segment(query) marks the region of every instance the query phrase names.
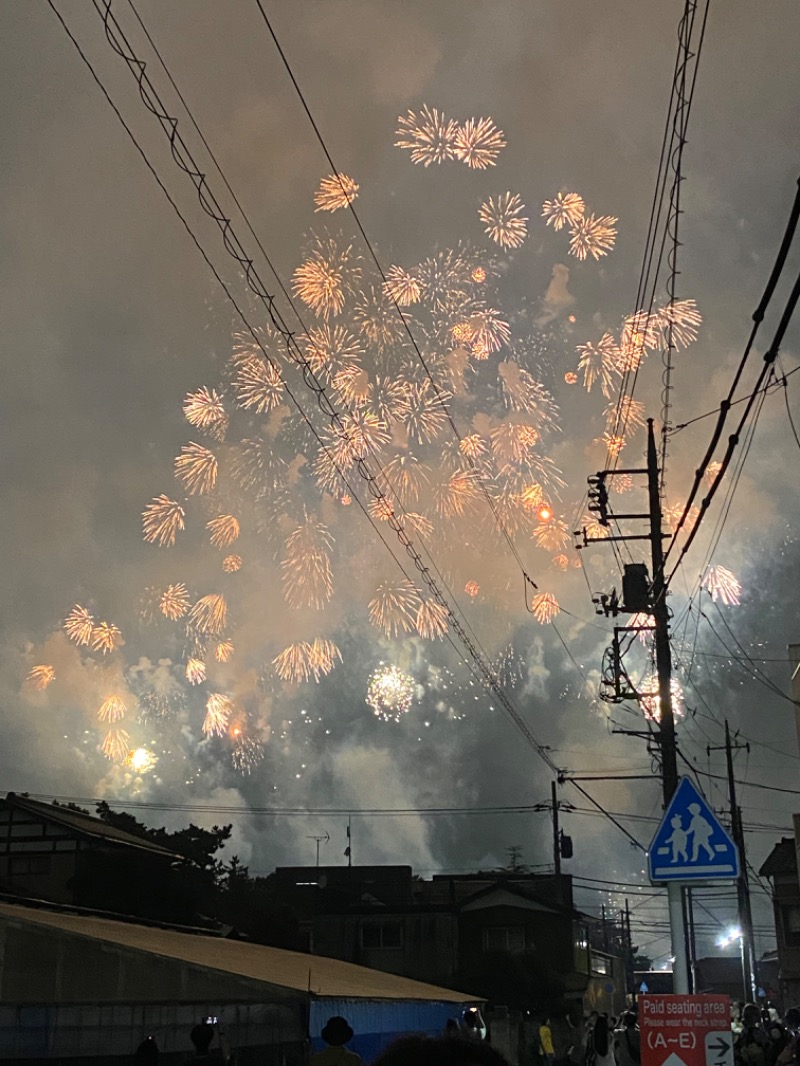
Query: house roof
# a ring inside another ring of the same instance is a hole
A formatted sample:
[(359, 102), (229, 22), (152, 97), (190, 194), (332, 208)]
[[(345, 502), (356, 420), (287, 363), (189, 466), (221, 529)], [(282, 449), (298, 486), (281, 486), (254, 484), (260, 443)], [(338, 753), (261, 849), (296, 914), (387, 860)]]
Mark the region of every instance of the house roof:
[(339, 960), (218, 937), (118, 921), (102, 917), (73, 913), (65, 909), (47, 909), (0, 902), (0, 921), (15, 921), (42, 926), (124, 948), (156, 955), (315, 997), (351, 998), (371, 1000), (407, 1000), (437, 1002), (474, 1003), (482, 998), (397, 976)]
[(184, 858), (178, 854), (151, 841), (115, 827), (96, 817), (64, 807), (31, 799), (10, 791), (3, 802), (12, 809), (28, 813), (34, 818), (55, 824), (81, 836), (116, 844), (133, 847), (176, 860)]
[(793, 874), (797, 877), (797, 860), (795, 840), (793, 837), (784, 837), (772, 850), (758, 871), (761, 876), (770, 877), (783, 874)]
[(494, 896), (498, 905), (517, 904), (532, 909), (543, 911), (553, 914), (561, 914), (576, 918), (580, 915), (572, 908), (549, 899), (543, 899), (534, 891), (524, 886), (503, 880), (498, 881), (480, 889), (466, 897), (461, 899), (459, 905), (461, 910), (475, 910), (479, 904), (488, 905)]

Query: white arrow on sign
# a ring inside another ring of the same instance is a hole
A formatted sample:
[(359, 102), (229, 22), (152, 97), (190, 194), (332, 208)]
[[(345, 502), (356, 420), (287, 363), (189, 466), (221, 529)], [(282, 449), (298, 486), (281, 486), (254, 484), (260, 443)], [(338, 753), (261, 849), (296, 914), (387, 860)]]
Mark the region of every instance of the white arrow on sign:
[(704, 1041), (705, 1049), (705, 1060), (706, 1066), (733, 1066), (734, 1061), (733, 1046), (733, 1038), (730, 1030), (706, 1032)]

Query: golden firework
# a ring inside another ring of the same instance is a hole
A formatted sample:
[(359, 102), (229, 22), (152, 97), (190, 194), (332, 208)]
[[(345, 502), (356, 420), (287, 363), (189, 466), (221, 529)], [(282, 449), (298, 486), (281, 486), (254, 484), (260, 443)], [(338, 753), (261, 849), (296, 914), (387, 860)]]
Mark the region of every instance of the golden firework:
[(206, 703), (206, 711), (202, 727), (203, 733), (207, 736), (222, 736), (226, 733), (228, 722), (233, 711), (233, 701), (228, 697), (219, 693), (210, 693)]
[(123, 700), (115, 695), (111, 695), (101, 705), (97, 713), (98, 720), (102, 722), (114, 723), (122, 719), (127, 714), (127, 707)]
[(517, 463), (525, 461), (528, 457), (531, 450), (537, 443), (540, 436), (536, 428), (524, 422), (519, 422), (511, 419), (502, 423), (491, 430), (490, 436), (492, 451), (497, 459), (506, 463)]
[(359, 268), (355, 265), (353, 245), (339, 245), (334, 239), (317, 239), (303, 263), (293, 272), (292, 291), (321, 318), (337, 317), (343, 309), (347, 295), (360, 274)]
[(353, 312), (353, 319), (360, 331), (370, 343), (383, 350), (399, 342), (403, 336), (405, 329), (403, 312), (386, 296), (381, 288), (371, 284), (360, 294)]
[(240, 531), (239, 521), (235, 516), (226, 514), (215, 517), (205, 524), (209, 534), (209, 541), (212, 546), (218, 548), (228, 547), (238, 539)]
[(433, 524), (429, 518), (422, 514), (410, 511), (407, 511), (403, 517), (404, 523), (414, 534), (427, 540), (433, 533)]
[(337, 661), (341, 661), (341, 654), (334, 642), (323, 638), (308, 642), (300, 642), (289, 645), (272, 662), (278, 676), (283, 680), (290, 683), (298, 683), (307, 681), (313, 676), (316, 681), (331, 672)]
[(719, 461), (712, 461), (708, 463), (705, 471), (704, 478), (709, 487), (713, 485), (722, 467), (722, 463)]
[(228, 417), (225, 411), (222, 397), (213, 389), (202, 387), (195, 391), (187, 393), (183, 405), (184, 416), (190, 424), (205, 430), (220, 440), (224, 435), (228, 421)]
[(487, 270), (482, 266), (476, 266), (471, 270), (470, 276), (472, 281), (477, 284), (483, 284), (487, 279)]
[(198, 685), (206, 681), (206, 665), (202, 660), (195, 658), (189, 658), (186, 663), (185, 672), (186, 677), (190, 684), (194, 685)]
[(151, 751), (145, 748), (141, 747), (129, 751), (124, 760), (124, 765), (135, 773), (140, 774), (148, 773), (154, 768), (158, 761), (158, 757)]
[(105, 654), (112, 652), (124, 644), (121, 632), (117, 626), (111, 623), (101, 622), (92, 629), (91, 643), (92, 650), (101, 651)]
[(459, 449), (464, 456), (473, 460), (481, 459), (487, 455), (488, 449), (486, 442), (478, 433), (465, 436), (459, 441)]
[(390, 501), (384, 497), (370, 499), (367, 505), (367, 510), (369, 515), (373, 520), (380, 521), (387, 521), (395, 516), (395, 512), (394, 507)]
[(415, 629), (417, 613), (421, 605), (421, 598), (415, 586), (408, 580), (382, 582), (377, 588), (373, 598), (369, 604), (369, 620), (371, 624), (383, 630), (387, 637), (394, 637), (403, 632), (410, 632)]
[(588, 539), (593, 540), (605, 539), (609, 537), (610, 533), (609, 528), (601, 524), (598, 518), (593, 513), (585, 514), (582, 520), (582, 529)]
[(235, 650), (233, 642), (229, 640), (225, 640), (217, 643), (214, 650), (215, 660), (220, 663), (228, 663), (233, 656)]
[(169, 584), (161, 593), (159, 599), (159, 608), (162, 614), (171, 621), (176, 621), (183, 617), (189, 609), (191, 601), (187, 586), (183, 583)]
[(306, 516), (305, 521), (290, 534), (285, 543), (283, 559), (281, 563), (284, 598), (291, 607), (298, 609), (306, 607), (321, 609), (329, 602), (333, 594), (333, 582), (330, 555), (334, 542), (327, 526), (311, 516)]
[(583, 198), (578, 193), (559, 193), (554, 199), (545, 201), (542, 208), (542, 215), (546, 220), (547, 225), (552, 225), (555, 231), (560, 231), (565, 225), (571, 228), (575, 228), (585, 214), (585, 204)]
[(410, 151), (412, 162), (426, 167), (456, 158), (455, 140), (458, 129), (457, 122), (448, 119), (436, 109), (424, 105), (418, 115), (410, 109), (406, 115), (398, 117), (397, 141), (394, 146)]
[(322, 211), (331, 212), (348, 207), (358, 195), (359, 185), (351, 178), (344, 174), (335, 174), (321, 179), (319, 187), (315, 193), (314, 198), (316, 212)]
[(496, 127), (490, 118), (468, 119), (465, 124), (457, 129), (454, 140), (454, 156), (472, 169), (485, 169), (496, 164), (497, 157), (506, 144), (503, 132)]
[(544, 498), (542, 486), (535, 482), (525, 486), (520, 495), (520, 501), (526, 510), (535, 510), (540, 521), (548, 521), (552, 516), (552, 512), (548, 505), (544, 504)]
[(623, 435), (606, 431), (600, 437), (596, 438), (593, 443), (601, 445), (606, 451), (611, 458), (616, 458), (621, 452), (626, 445), (627, 441)]
[(558, 552), (570, 543), (570, 533), (565, 520), (552, 516), (550, 519), (536, 526), (533, 531), (532, 536), (538, 546), (549, 552)]
[(191, 608), (188, 621), (190, 628), (201, 634), (212, 636), (219, 636), (226, 627), (228, 609), (224, 596), (220, 594), (209, 594), (199, 599)]
[(185, 529), (185, 511), (178, 502), (162, 494), (153, 498), (142, 513), (144, 540), (149, 543), (156, 543), (162, 546), (171, 546), (175, 544), (177, 533)]
[(217, 479), (218, 465), (215, 455), (208, 449), (193, 442), (182, 447), (181, 453), (174, 461), (175, 474), (183, 483), (187, 492), (191, 495), (208, 493), (213, 489)]
[(633, 432), (644, 425), (646, 420), (646, 411), (645, 404), (628, 395), (623, 395), (617, 403), (609, 403), (605, 409), (604, 414), (607, 432), (617, 427), (622, 431)]
[(276, 409), (284, 400), (284, 384), (277, 366), (258, 355), (253, 354), (242, 360), (237, 364), (234, 386), (237, 396), (238, 407), (262, 414)]
[(106, 734), (101, 746), (102, 753), (110, 760), (114, 762), (124, 762), (127, 757), (129, 750), (129, 734), (123, 728), (112, 727)]
[(464, 590), (466, 594), (473, 598), (477, 597), (480, 591), (480, 587), (477, 581), (473, 580), (468, 580), (465, 585)]
[(490, 198), (482, 204), (479, 210), (479, 217), (488, 236), (503, 248), (512, 249), (520, 247), (527, 235), (527, 217), (521, 214), (526, 209), (519, 195), (506, 192), (495, 199)]
[(702, 316), (697, 307), (696, 302), (692, 299), (676, 300), (657, 311), (657, 316), (663, 337), (661, 344), (665, 345), (669, 339), (675, 348), (685, 348), (696, 340), (702, 320)]
[(438, 514), (445, 518), (453, 518), (462, 516), (473, 507), (479, 497), (479, 490), (475, 473), (470, 470), (457, 470), (435, 484), (433, 494), (435, 507)]
[(560, 611), (560, 607), (556, 598), (552, 593), (546, 592), (534, 595), (531, 606), (531, 612), (539, 623), (544, 624), (551, 623)]
[(641, 310), (625, 318), (620, 339), (617, 366), (620, 373), (628, 373), (636, 370), (649, 349), (654, 349), (660, 346), (660, 329), (658, 315)]
[(642, 644), (646, 645), (653, 636), (655, 628), (655, 621), (652, 615), (645, 612), (637, 612), (632, 614), (627, 624), (632, 630), (638, 630), (637, 637)]
[(56, 680), (56, 674), (54, 668), (50, 665), (35, 665), (29, 672), (26, 679), (36, 690), (43, 691)]
[(577, 346), (579, 357), (578, 369), (583, 373), (584, 385), (589, 392), (595, 383), (599, 382), (603, 395), (609, 399), (614, 393), (614, 379), (618, 371), (618, 367), (620, 350), (615, 339), (611, 333), (605, 332), (597, 343), (589, 342)]
[(570, 253), (579, 259), (584, 261), (589, 254), (596, 260), (607, 254), (614, 246), (617, 234), (616, 228), (617, 218), (610, 216), (597, 217), (593, 215), (585, 215), (570, 229)]
[(404, 424), (410, 437), (421, 444), (433, 442), (441, 435), (448, 421), (448, 410), (446, 405), (452, 397), (450, 393), (436, 387), (427, 379), (418, 384), (409, 386), (407, 394), (407, 409), (404, 415)]
[(237, 554), (231, 554), (224, 557), (222, 561), (222, 568), (224, 573), (233, 573), (239, 571), (243, 564), (243, 560), (241, 556)]
[(440, 639), (445, 635), (448, 629), (449, 611), (435, 600), (428, 600), (422, 602), (417, 612), (416, 619), (416, 628), (419, 635), (426, 639)]
[(569, 371), (564, 374), (564, 379), (567, 384), (572, 385), (577, 383), (578, 379), (577, 374), (574, 372)]
[(400, 453), (384, 465), (383, 473), (387, 486), (398, 499), (403, 508), (416, 502), (419, 498), (421, 492), (429, 480), (430, 469), (411, 453)]
[(304, 340), (305, 355), (315, 373), (323, 376), (326, 381), (331, 381), (339, 374), (353, 365), (359, 363), (364, 353), (361, 341), (345, 327), (340, 325), (333, 326), (325, 325), (308, 330)]
[(94, 620), (92, 615), (86, 608), (76, 604), (63, 622), (63, 627), (69, 639), (79, 646), (91, 644), (94, 626)]
[(400, 306), (407, 306), (419, 301), (421, 294), (421, 287), (418, 281), (409, 273), (395, 264), (387, 272), (383, 285), (383, 291), (388, 298)]
[(559, 553), (553, 556), (552, 561), (553, 566), (559, 571), (564, 572), (569, 568), (569, 559), (567, 555), (563, 553)]
[(471, 347), (473, 356), (477, 358), (486, 358), (488, 354), (498, 351), (501, 347), (509, 342), (511, 334), (509, 323), (500, 317), (500, 312), (493, 308), (485, 308), (472, 314), (469, 319), (469, 323), (472, 330)]

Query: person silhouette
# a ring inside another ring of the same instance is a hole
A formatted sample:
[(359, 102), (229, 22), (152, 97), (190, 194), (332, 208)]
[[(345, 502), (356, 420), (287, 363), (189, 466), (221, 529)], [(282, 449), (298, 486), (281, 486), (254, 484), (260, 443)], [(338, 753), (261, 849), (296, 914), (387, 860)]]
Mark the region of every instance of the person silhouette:
[(700, 804), (692, 803), (687, 807), (692, 816), (688, 830), (693, 836), (693, 847), (692, 862), (698, 861), (700, 849), (704, 848), (708, 855), (709, 860), (714, 861), (715, 853), (709, 841), (713, 833), (713, 826), (702, 816)]
[(688, 832), (682, 828), (682, 816), (677, 814), (672, 817), (670, 823), (673, 830), (669, 838), (665, 842), (672, 845), (672, 856), (671, 861), (673, 865), (678, 862), (680, 857), (684, 862), (688, 862), (688, 853), (687, 849), (688, 839)]

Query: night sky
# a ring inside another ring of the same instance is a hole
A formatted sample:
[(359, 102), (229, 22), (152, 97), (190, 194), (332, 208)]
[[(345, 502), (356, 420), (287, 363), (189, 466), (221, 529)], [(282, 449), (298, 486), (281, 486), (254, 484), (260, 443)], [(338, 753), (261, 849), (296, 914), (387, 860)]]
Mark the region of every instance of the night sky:
[[(320, 492), (314, 462), (329, 426), (295, 366), (284, 373), (314, 432), (287, 401), (267, 415), (237, 407), (235, 354), (244, 325), (225, 288), (279, 363), (286, 352), (220, 239), (91, 5), (55, 4), (140, 147), (219, 274), (213, 274), (48, 3), (0, 0), (0, 144), (0, 298), (4, 375), (0, 686), (4, 727), (0, 787), (36, 794), (156, 805), (139, 813), (151, 825), (234, 820), (234, 849), (254, 873), (315, 860), (314, 836), (331, 834), (320, 861), (342, 863), (348, 812), (352, 812), (354, 862), (410, 863), (421, 874), (503, 865), (513, 844), (535, 870), (552, 862), (548, 813), (485, 811), (549, 802), (552, 773), (479, 680), (452, 626), (445, 639), (387, 635), (370, 623), (369, 604), (380, 581), (399, 581), (402, 549), (388, 524), (359, 510), (371, 498), (362, 481)], [(314, 194), (331, 170), (255, 0), (119, 3), (112, 7), (294, 335), (327, 325), (291, 288), (295, 271), (321, 247), (346, 253), (343, 312), (326, 320), (357, 338), (364, 377), (424, 382), (418, 354), (432, 367), (460, 437), (489, 437), (504, 422), (533, 424), (544, 499), (570, 535), (563, 548), (546, 550), (535, 540), (536, 513), (511, 532), (512, 552), (478, 488), (465, 516), (447, 519), (425, 495), (458, 468), (458, 442), (448, 422), (416, 444), (396, 426), (385, 431), (380, 461), (415, 453), (429, 473), (418, 507), (433, 522), (431, 532), (412, 535), (475, 644), (500, 671), (510, 701), (556, 765), (577, 775), (651, 775), (650, 779), (583, 784), (646, 847), (662, 807), (656, 770), (642, 740), (611, 732), (647, 725), (636, 703), (610, 707), (598, 698), (601, 662), (614, 622), (595, 616), (590, 594), (620, 588), (619, 561), (643, 560), (646, 545), (573, 547), (588, 476), (605, 466), (604, 411), (620, 390), (585, 389), (576, 347), (615, 334), (634, 311), (676, 53), (681, 4), (536, 0), (293, 0), (263, 5), (337, 170), (358, 182), (357, 220), (347, 211), (315, 212)], [(740, 732), (736, 763), (750, 862), (756, 870), (792, 820), (800, 784), (786, 645), (800, 639), (793, 580), (799, 561), (796, 441), (786, 407), (800, 426), (800, 375), (768, 392), (751, 444), (746, 438), (672, 587), (674, 654), (685, 707), (678, 729), (682, 772), (692, 768), (715, 809), (727, 806), (723, 744), (723, 720)], [(714, 410), (728, 391), (797, 191), (798, 17), (795, 0), (776, 0), (762, 8), (731, 0), (710, 7), (684, 153), (676, 298), (695, 301), (703, 317), (697, 340), (675, 354), (669, 417), (676, 427)], [(665, 899), (649, 895), (643, 853), (567, 784), (561, 825), (574, 838), (577, 905), (593, 912), (632, 899), (636, 942), (662, 964), (669, 953)], [(465, 351), (426, 297), (407, 309), (408, 333), (390, 307), (384, 340), (373, 338), (381, 283), (373, 257), (423, 277), (426, 262), (483, 266), (487, 280), (464, 283), (473, 317), (495, 312), (509, 331), (485, 360)], [(458, 123), (489, 116), (506, 142), (490, 167), (475, 169), (456, 159), (421, 167), (396, 142), (399, 117), (428, 105)], [(225, 595), (234, 657), (222, 664), (152, 607), (160, 589), (182, 581), (192, 596)], [(327, 527), (334, 586), (322, 609), (286, 603), (287, 539), (309, 519)], [(543, 202), (576, 191), (595, 215), (617, 218), (615, 246), (599, 259), (570, 256), (568, 230), (545, 225)], [(682, 504), (714, 427), (708, 416), (669, 436), (664, 506)], [(318, 681), (282, 682), (272, 662), (290, 642), (334, 641), (342, 661)], [(112, 693), (125, 702), (125, 747), (148, 750), (157, 761), (144, 773), (104, 755), (98, 709)], [(479, 218), (480, 205), (507, 192), (521, 197), (528, 230), (517, 250), (492, 242)], [(411, 707), (399, 720), (382, 721), (365, 701), (371, 674), (392, 663), (410, 678)], [(108, 655), (70, 642), (61, 625), (76, 603), (120, 629), (126, 643)], [(160, 493), (183, 503), (187, 526), (173, 548), (143, 542), (141, 511)], [(192, 441), (217, 454), (220, 472), (214, 493), (192, 496), (174, 475), (173, 460)], [(752, 388), (800, 263), (793, 248), (736, 395)], [(202, 387), (221, 393), (230, 424), (217, 441), (184, 418), (184, 397)], [(733, 892), (713, 889), (698, 916), (703, 954), (734, 918)], [(640, 367), (633, 396), (661, 428), (662, 358), (654, 348)], [(728, 605), (700, 590), (707, 565), (726, 566), (742, 583), (741, 604)], [(229, 697), (233, 711), (223, 736), (203, 735), (204, 704), (211, 691)], [(238, 516), (242, 535), (224, 553), (209, 545), (205, 524), (222, 513)], [(506, 384), (521, 367), (538, 392), (536, 411), (514, 412)], [(757, 880), (753, 887), (758, 953), (774, 944), (770, 906)], [(537, 622), (525, 606), (537, 592), (551, 592), (562, 608), (554, 626)], [(257, 484), (242, 479), (241, 440), (261, 440)], [(170, 83), (171, 75), (245, 213), (245, 222)], [(782, 343), (778, 379), (798, 366), (796, 323)], [(643, 465), (645, 434), (629, 432), (622, 465)], [(56, 679), (42, 692), (25, 679), (35, 665), (52, 665)], [(187, 684), (185, 661), (208, 656), (206, 683)], [(638, 679), (647, 672), (648, 648), (637, 646), (627, 664)], [(640, 511), (645, 498), (635, 487), (613, 506)], [(202, 804), (243, 809), (241, 814), (169, 809)], [(502, 489), (499, 459), (486, 474), (491, 493)], [(667, 303), (666, 266), (655, 289), (655, 306)], [(220, 565), (228, 552), (243, 558), (235, 574)]]

